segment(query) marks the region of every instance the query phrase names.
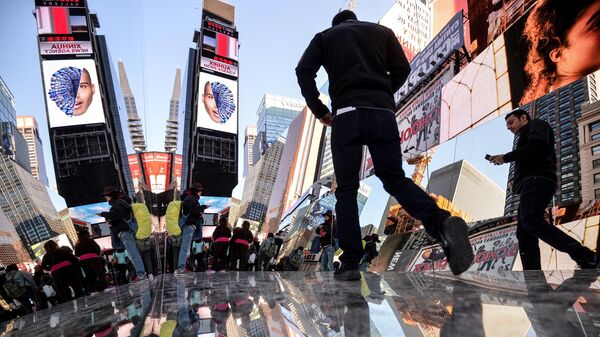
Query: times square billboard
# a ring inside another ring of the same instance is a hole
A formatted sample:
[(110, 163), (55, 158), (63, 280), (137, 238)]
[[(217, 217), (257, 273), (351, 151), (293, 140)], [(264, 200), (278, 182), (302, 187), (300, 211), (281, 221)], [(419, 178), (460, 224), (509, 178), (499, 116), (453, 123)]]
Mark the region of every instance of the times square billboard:
[(89, 57), (93, 52), (89, 24), (90, 26), (87, 8), (84, 1), (44, 1), (36, 0), (35, 14), (39, 45), (40, 54), (44, 59), (63, 58), (70, 56), (80, 55)]
[(239, 75), (238, 63), (239, 61), (239, 53), (238, 32), (233, 28), (223, 24), (205, 14), (203, 22), (202, 33), (200, 66), (202, 70), (213, 73), (223, 75), (232, 79), (237, 79)]
[(199, 78), (199, 92), (198, 96), (200, 100), (197, 110), (197, 127), (203, 128), (235, 134), (237, 133), (238, 121), (238, 85), (237, 81), (226, 78), (205, 72), (201, 72)]
[(91, 59), (69, 59), (67, 60), (50, 60), (42, 62), (44, 81), (44, 92), (46, 100), (49, 124), (50, 128), (100, 123), (106, 123), (95, 61)]
[[(600, 1), (595, 1), (575, 6), (566, 2), (542, 1), (536, 2), (526, 1), (522, 2), (511, 2), (504, 8), (508, 11), (502, 17), (495, 12), (486, 12), (482, 15), (499, 19), (502, 24), (486, 27), (485, 32), (481, 32), (471, 23), (470, 27), (471, 51), (472, 60), (455, 74), (449, 66), (451, 79), (441, 87), (439, 139), (440, 144), (529, 102), (536, 100), (548, 93), (582, 78), (600, 69), (600, 59), (594, 56), (600, 53), (600, 20), (598, 16)], [(404, 86), (416, 87), (421, 79), (436, 70), (431, 61), (438, 54), (448, 53), (448, 47), (439, 51), (426, 49), (411, 62), (412, 72)], [(399, 121), (411, 121), (409, 129), (422, 130), (417, 109), (415, 117), (405, 112), (411, 108), (411, 101), (431, 94), (428, 88), (432, 85), (439, 87), (435, 78), (399, 108), (397, 117), (404, 115)], [(461, 37), (462, 14), (456, 14), (445, 27), (453, 28), (449, 31), (442, 29), (441, 33), (452, 38), (446, 41), (440, 45), (458, 47), (460, 43), (450, 43)], [(551, 31), (539, 30), (544, 27), (552, 31), (553, 24), (571, 22), (570, 27), (560, 36), (547, 36)], [(437, 0), (433, 6), (453, 2), (456, 9), (465, 10), (465, 1), (451, 1)], [(471, 17), (475, 3), (469, 0), (465, 16)], [(411, 90), (397, 93), (397, 102), (405, 97)], [(367, 175), (372, 171), (365, 167), (362, 175)], [(409, 128), (398, 125), (401, 132)], [(421, 149), (411, 153), (417, 156)], [(552, 20), (542, 20), (550, 15)], [(412, 76), (420, 71), (422, 76)], [(437, 36), (431, 42), (436, 45)], [(414, 145), (405, 144), (404, 149)], [(489, 44), (484, 46), (482, 40)]]

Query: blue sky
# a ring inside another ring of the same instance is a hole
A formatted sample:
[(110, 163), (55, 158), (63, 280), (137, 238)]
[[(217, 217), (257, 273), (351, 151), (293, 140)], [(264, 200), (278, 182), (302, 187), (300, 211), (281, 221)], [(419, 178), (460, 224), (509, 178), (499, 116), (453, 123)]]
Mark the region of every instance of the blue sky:
[[(200, 28), (202, 0), (175, 0), (168, 2), (133, 0), (126, 1), (108, 0), (87, 0), (91, 11), (97, 13), (101, 27), (97, 32), (106, 35), (114, 67), (119, 59), (124, 61), (130, 84), (135, 95), (138, 112), (143, 120), (149, 150), (163, 151), (165, 122), (167, 118), (175, 71), (178, 66), (185, 72), (188, 49), (193, 46), (192, 38), (195, 30)], [(286, 1), (266, 0), (244, 1), (230, 1), (236, 8), (236, 25), (239, 31), (240, 52), (240, 151), (242, 145), (245, 126), (256, 123), (256, 111), (264, 93), (301, 98), (293, 70), (305, 47), (316, 32), (328, 28), (333, 16), (347, 1), (306, 0)], [(18, 115), (33, 115), (38, 120), (51, 184), (55, 184), (47, 127), (36, 38), (33, 0), (3, 1), (0, 8), (0, 43), (3, 47), (0, 57), (0, 74), (16, 98)], [(504, 189), (508, 166), (494, 167), (482, 159), (486, 153), (494, 154), (509, 151), (513, 137), (504, 127), (503, 120), (498, 119), (456, 140), (443, 144), (435, 154), (427, 173), (457, 160), (465, 158)], [(361, 224), (378, 224), (388, 196), (376, 178), (369, 178), (366, 182), (374, 189), (361, 217)], [(377, 22), (393, 4), (393, 0), (357, 1), (356, 12), (359, 19)], [(317, 83), (323, 83), (326, 79), (322, 74)], [(408, 175), (412, 172), (412, 167), (405, 166)], [(240, 156), (240, 173), (244, 161)]]

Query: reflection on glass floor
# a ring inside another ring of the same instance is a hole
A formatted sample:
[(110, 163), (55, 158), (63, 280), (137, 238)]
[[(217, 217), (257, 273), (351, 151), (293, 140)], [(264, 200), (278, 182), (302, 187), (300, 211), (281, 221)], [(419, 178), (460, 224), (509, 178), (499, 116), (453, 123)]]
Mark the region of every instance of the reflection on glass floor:
[(405, 273), (365, 274), (360, 282), (336, 282), (330, 273), (304, 273), (298, 272), (274, 273), (198, 273), (175, 277), (170, 274), (87, 297), (5, 323), (0, 324), (0, 336), (291, 336), (411, 336), (598, 336), (600, 332), (600, 284), (597, 280), (599, 272), (578, 270), (545, 272), (468, 272), (457, 278), (447, 273)]

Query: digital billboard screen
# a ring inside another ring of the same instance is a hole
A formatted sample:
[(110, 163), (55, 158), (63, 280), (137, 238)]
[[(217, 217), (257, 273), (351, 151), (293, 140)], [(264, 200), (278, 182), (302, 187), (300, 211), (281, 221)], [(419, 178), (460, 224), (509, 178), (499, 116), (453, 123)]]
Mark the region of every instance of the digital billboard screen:
[(105, 123), (105, 118), (96, 68), (95, 61), (91, 59), (72, 59), (68, 60), (55, 60), (42, 62), (46, 100), (50, 128), (100, 123)]
[(204, 72), (200, 72), (199, 88), (200, 92), (198, 96), (201, 99), (198, 105), (197, 120), (197, 127), (236, 134), (237, 132), (238, 106), (237, 102), (238, 98), (237, 85), (236, 81), (228, 79)]
[(110, 211), (110, 205), (106, 202), (92, 204), (68, 208), (71, 217), (91, 224), (103, 223), (105, 220), (104, 218), (97, 215), (97, 213), (106, 212)]
[(238, 63), (239, 55), (238, 32), (233, 28), (214, 21), (208, 17), (203, 20), (201, 59), (201, 68), (208, 71), (220, 73), (234, 78), (238, 78)]
[(231, 198), (224, 197), (201, 196), (199, 200), (199, 204), (209, 206), (203, 213), (212, 214), (218, 214), (224, 209), (230, 206)]
[(141, 176), (141, 172), (140, 167), (137, 156), (136, 154), (131, 154), (129, 155), (128, 156), (128, 164), (129, 166), (134, 187), (136, 194), (139, 190), (139, 179)]
[(158, 152), (147, 152), (141, 154), (142, 162), (146, 184), (152, 192), (157, 193), (164, 192), (171, 183), (170, 174), (171, 154)]
[(66, 55), (89, 55), (93, 53), (92, 45), (88, 25), (87, 8), (81, 8), (53, 6), (51, 7), (36, 7), (35, 12), (40, 51), (43, 58), (47, 59), (56, 56), (63, 57)]

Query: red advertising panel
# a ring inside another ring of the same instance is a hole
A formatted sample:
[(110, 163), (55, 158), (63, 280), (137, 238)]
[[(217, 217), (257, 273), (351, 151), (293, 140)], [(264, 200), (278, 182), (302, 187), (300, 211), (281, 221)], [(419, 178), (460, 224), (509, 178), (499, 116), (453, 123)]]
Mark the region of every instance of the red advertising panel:
[(182, 155), (176, 154), (175, 153), (174, 166), (173, 173), (173, 177), (176, 181), (177, 186), (176, 184), (178, 190), (182, 190), (181, 187), (182, 167)]
[(141, 176), (141, 173), (139, 163), (136, 154), (132, 154), (128, 155), (128, 162), (130, 169), (133, 183), (136, 194), (139, 190), (139, 185), (138, 183)]
[(239, 56), (238, 32), (233, 28), (222, 24), (210, 18), (206, 17), (203, 21), (202, 38), (201, 67), (204, 71), (219, 73), (235, 79), (238, 77), (238, 62)]
[(83, 1), (79, 2), (70, 1), (37, 1), (40, 3), (47, 3), (49, 6), (41, 5), (35, 8), (35, 14), (39, 41), (40, 53), (44, 59), (49, 59), (56, 57), (60, 58), (66, 55), (89, 55), (93, 53), (91, 42), (87, 10)]
[(157, 193), (164, 192), (170, 184), (170, 163), (171, 154), (158, 152), (141, 153), (142, 162), (146, 184), (149, 188), (151, 192)]

